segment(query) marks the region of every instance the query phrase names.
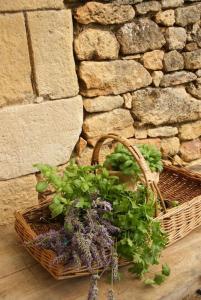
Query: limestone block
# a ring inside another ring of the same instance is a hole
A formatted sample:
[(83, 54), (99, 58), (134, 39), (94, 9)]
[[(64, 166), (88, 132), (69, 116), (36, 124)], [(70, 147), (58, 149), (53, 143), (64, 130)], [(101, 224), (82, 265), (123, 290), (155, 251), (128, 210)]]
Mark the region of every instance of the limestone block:
[(201, 49), (198, 50), (190, 52), (187, 52), (183, 53), (184, 60), (185, 64), (185, 68), (188, 69), (200, 69), (201, 67)]
[(184, 27), (185, 26), (189, 24), (195, 23), (195, 22), (199, 21), (200, 17), (200, 6), (198, 5), (190, 5), (192, 6), (181, 7), (180, 9), (180, 7), (175, 10), (175, 14), (176, 24)]
[(93, 96), (107, 95), (111, 94), (116, 95), (135, 90), (149, 85), (153, 81), (148, 71), (139, 63), (135, 61), (125, 60), (114, 60), (116, 61), (100, 62), (81, 62), (79, 70), (79, 75), (82, 83), (82, 87), (81, 92), (84, 96), (95, 97)]
[(181, 6), (184, 4), (184, 0), (162, 0), (162, 8), (173, 8)]
[[(4, 14), (0, 15), (0, 107), (11, 104), (26, 102), (30, 102), (34, 99), (31, 81), (31, 69), (30, 65), (28, 49), (26, 33), (24, 18), (22, 13), (17, 13), (13, 14)], [(1, 8), (1, 2), (0, 5)]]
[(79, 60), (94, 60), (116, 59), (118, 58), (119, 48), (119, 44), (115, 36), (112, 32), (102, 28), (88, 28), (84, 30), (75, 38), (74, 43), (74, 47), (76, 55)]
[(113, 110), (113, 109), (121, 107), (123, 105), (124, 101), (123, 97), (122, 97), (119, 95), (115, 96), (101, 96), (93, 98), (88, 98), (84, 99), (84, 107), (87, 112), (103, 112)]
[(169, 156), (173, 156), (177, 154), (179, 151), (180, 144), (179, 139), (180, 138), (174, 137), (169, 137), (171, 138), (163, 139), (161, 142), (161, 149), (163, 157), (166, 158)]
[(160, 86), (165, 87), (177, 85), (183, 84), (189, 82), (196, 80), (197, 76), (194, 73), (186, 71), (178, 71), (169, 74), (165, 74), (162, 79), (160, 83)]
[(38, 194), (35, 189), (35, 186), (37, 182), (35, 175), (30, 175), (28, 176), (22, 177), (14, 179), (4, 181), (0, 181), (0, 200), (1, 198), (0, 207), (1, 211), (0, 218), (0, 225), (8, 224), (14, 222), (14, 212), (17, 210), (22, 210), (37, 204), (38, 202)]
[(184, 68), (184, 60), (182, 54), (175, 50), (165, 53), (164, 58), (163, 65), (164, 63), (164, 69), (169, 72), (172, 71), (180, 70)]
[(4, 108), (0, 111), (0, 180), (3, 180), (13, 178), (35, 172), (33, 165), (35, 163), (47, 163), (53, 165), (58, 165), (63, 164), (68, 161), (81, 132), (83, 114), (82, 110), (82, 100), (80, 96), (77, 97), (50, 102), (46, 102), (39, 104), (35, 104), (16, 106)]
[(156, 14), (155, 19), (156, 23), (161, 24), (165, 26), (173, 26), (175, 22), (175, 19), (174, 10), (170, 9), (170, 10), (161, 11)]
[(165, 127), (152, 128), (148, 129), (148, 136), (151, 137), (170, 137), (176, 135), (178, 133), (178, 129), (176, 127), (168, 126), (163, 126)]
[(201, 122), (200, 120), (198, 121), (189, 123), (181, 125), (179, 129), (180, 139), (184, 140), (188, 140), (195, 139), (201, 136)]
[(14, 0), (16, 1), (10, 0), (0, 0), (0, 12), (17, 11), (27, 10), (44, 9), (51, 9), (49, 8), (56, 9), (61, 9), (65, 7), (63, 1), (63, 0), (19, 0)]
[(135, 131), (135, 138), (138, 139), (146, 139), (147, 137), (147, 129), (143, 127), (141, 128), (136, 128)]
[(75, 68), (75, 64), (73, 54), (73, 49), (72, 45), (73, 41), (73, 29), (71, 11), (69, 10), (62, 10), (58, 11), (48, 11), (30, 12), (27, 14), (28, 18), (28, 23), (32, 47), (36, 81), (38, 91), (40, 96), (47, 96), (52, 99), (71, 97), (78, 94), (78, 83)]
[(184, 87), (176, 87), (172, 88), (165, 88), (161, 89), (155, 88), (148, 88), (133, 92), (132, 95), (133, 96), (132, 111), (134, 115), (141, 123), (146, 124), (160, 125), (163, 124), (170, 124), (188, 121), (198, 120), (201, 116), (201, 101), (194, 98), (187, 93)]
[(165, 41), (164, 37), (157, 24), (151, 20), (147, 18), (142, 18), (140, 19), (135, 21), (131, 23), (124, 24), (117, 32), (117, 38), (121, 46), (121, 52), (124, 54), (128, 54), (143, 53), (150, 50), (160, 49), (165, 43)]
[(135, 12), (132, 6), (130, 5), (120, 5), (113, 3), (105, 3), (107, 4), (92, 1), (86, 3), (82, 6), (79, 6), (76, 10), (74, 16), (77, 21), (78, 22), (82, 24), (97, 23), (106, 25), (111, 24), (119, 24), (124, 23), (130, 21), (134, 18), (135, 14)]
[(194, 160), (201, 158), (201, 141), (199, 139), (195, 139), (195, 140), (184, 142), (181, 145), (180, 149), (181, 157), (183, 160), (188, 162)]
[(143, 64), (145, 68), (152, 70), (159, 70), (163, 68), (163, 63), (164, 51), (160, 50), (153, 50), (153, 51), (145, 53), (142, 58)]
[(142, 14), (143, 15), (148, 13), (149, 12), (156, 12), (160, 10), (161, 9), (161, 5), (160, 2), (156, 1), (149, 1), (147, 2), (143, 2), (136, 5), (136, 10), (138, 14)]
[(169, 27), (166, 31), (166, 37), (167, 45), (169, 49), (169, 50), (182, 49), (186, 46), (185, 45), (187, 37), (186, 30), (184, 28), (180, 27)]
[(114, 132), (117, 133), (119, 129), (120, 130), (128, 127), (133, 125), (134, 122), (130, 112), (125, 109), (120, 108), (107, 112), (106, 112), (93, 115), (88, 115), (85, 119), (83, 126), (83, 130), (85, 134), (88, 138), (98, 137), (106, 133)]

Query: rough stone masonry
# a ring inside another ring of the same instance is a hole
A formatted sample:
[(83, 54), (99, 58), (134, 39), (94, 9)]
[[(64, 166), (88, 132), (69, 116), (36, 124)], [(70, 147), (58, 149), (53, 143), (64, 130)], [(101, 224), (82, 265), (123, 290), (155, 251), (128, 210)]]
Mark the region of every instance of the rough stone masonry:
[[(0, 217), (0, 224), (12, 222), (14, 210), (30, 206), (39, 202), (34, 187), (37, 180), (33, 163), (44, 162), (57, 166), (64, 165), (72, 155), (75, 146), (78, 159), (81, 164), (89, 164), (94, 145), (102, 134), (114, 132), (130, 139), (133, 144), (138, 143), (155, 144), (162, 152), (165, 159), (180, 165), (201, 163), (201, 0), (157, 0), (153, 1), (133, 0), (116, 0), (106, 3), (92, 1), (84, 3), (76, 3), (76, 7), (70, 8), (67, 1), (59, 0), (6, 0), (0, 0), (0, 160), (0, 206), (2, 213)], [(101, 155), (101, 159), (111, 151), (110, 145), (105, 144)]]
[[(168, 0), (156, 1), (134, 1), (119, 0), (109, 3), (89, 2), (76, 8), (73, 12), (75, 21), (74, 32), (74, 49), (76, 58), (78, 62), (78, 74), (80, 85), (80, 93), (83, 97), (84, 107), (86, 112), (83, 126), (82, 137), (77, 147), (81, 163), (86, 164), (90, 163), (90, 156), (96, 140), (103, 134), (109, 132), (117, 132), (130, 139), (131, 143), (154, 143), (161, 149), (164, 158), (169, 160), (174, 164), (184, 165), (187, 163), (192, 164), (201, 162), (201, 60), (201, 1)], [(117, 97), (121, 97), (125, 101), (122, 105)], [(105, 145), (106, 153), (110, 151), (110, 147)]]

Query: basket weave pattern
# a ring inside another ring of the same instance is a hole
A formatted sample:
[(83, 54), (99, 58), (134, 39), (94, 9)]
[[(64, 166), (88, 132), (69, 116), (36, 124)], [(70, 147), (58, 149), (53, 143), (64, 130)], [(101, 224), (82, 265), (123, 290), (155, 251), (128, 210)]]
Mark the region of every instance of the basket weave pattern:
[[(163, 210), (162, 214), (156, 217), (160, 222), (167, 234), (169, 239), (169, 245), (174, 243), (184, 237), (197, 227), (201, 225), (201, 175), (192, 172), (188, 170), (171, 166), (165, 166), (160, 178), (158, 185), (156, 184), (152, 178), (151, 173), (144, 159), (144, 158), (136, 147), (131, 145), (126, 139), (123, 139), (113, 134), (110, 134), (103, 137), (97, 142), (92, 158), (92, 164), (98, 163), (99, 152), (104, 141), (109, 138), (124, 144), (133, 155), (141, 168), (147, 186), (153, 190), (156, 196), (161, 202), (161, 206)], [(84, 266), (77, 268), (73, 265), (52, 264), (56, 255), (53, 251), (41, 249), (33, 245), (28, 245), (25, 243), (34, 239), (38, 234), (50, 229), (50, 227), (41, 223), (41, 218), (48, 217), (49, 211), (48, 209), (49, 201), (46, 201), (23, 212), (16, 212), (15, 215), (16, 219), (15, 224), (16, 231), (30, 254), (46, 269), (50, 272), (55, 279), (63, 279), (75, 277), (79, 277), (89, 275), (88, 269)], [(167, 211), (166, 210), (163, 199), (175, 200), (179, 201), (180, 205)], [(120, 258), (119, 266), (123, 266), (128, 264), (128, 262)], [(51, 225), (56, 226), (56, 224)]]
[(166, 199), (170, 199), (179, 201), (180, 205), (178, 207), (170, 209), (167, 213), (162, 215), (157, 218), (161, 223), (168, 235), (169, 241), (169, 245), (179, 240), (191, 232), (192, 230), (201, 225), (201, 175), (192, 172), (186, 169), (170, 166), (165, 168), (164, 172), (162, 172), (158, 186), (165, 200)]

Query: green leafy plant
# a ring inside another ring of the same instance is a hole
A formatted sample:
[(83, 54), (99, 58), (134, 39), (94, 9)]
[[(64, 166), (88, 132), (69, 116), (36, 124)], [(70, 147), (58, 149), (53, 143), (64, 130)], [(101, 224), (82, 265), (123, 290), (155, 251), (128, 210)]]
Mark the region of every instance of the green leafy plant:
[[(125, 146), (121, 144), (117, 144), (113, 153), (109, 154), (106, 158), (104, 165), (107, 169), (110, 169), (116, 171), (120, 171), (124, 174), (127, 175), (131, 175), (136, 177), (140, 175), (141, 172), (139, 166), (130, 152)], [(144, 157), (148, 164), (152, 172), (161, 172), (163, 168), (160, 151), (155, 147), (156, 146), (143, 144), (144, 145), (137, 145), (138, 148)]]
[[(59, 175), (56, 168), (47, 165), (39, 164), (35, 165), (43, 176), (43, 180), (36, 185), (37, 191), (41, 193), (46, 191), (50, 188), (54, 192), (52, 200), (49, 207), (53, 219), (58, 218), (61, 224), (61, 230), (57, 232), (51, 232), (38, 237), (36, 245), (50, 249), (55, 245), (54, 251), (58, 252), (58, 261), (68, 259), (76, 258), (76, 261), (86, 262), (89, 267), (89, 271), (94, 275), (91, 265), (92, 259), (96, 261), (97, 265), (108, 267), (112, 263), (112, 279), (119, 278), (118, 273), (118, 260), (115, 255), (115, 253), (131, 262), (130, 272), (143, 279), (149, 269), (150, 265), (158, 264), (161, 252), (164, 248), (167, 242), (166, 234), (162, 230), (158, 221), (154, 219), (155, 207), (153, 192), (142, 184), (138, 185), (135, 191), (128, 190), (125, 185), (121, 183), (118, 177), (110, 175), (109, 171), (102, 166), (79, 166), (71, 161), (66, 168), (63, 173)], [(154, 278), (145, 280), (145, 284), (161, 284), (170, 273), (168, 266), (164, 265), (161, 272), (156, 274)], [(105, 256), (104, 249), (110, 252), (110, 256)], [(106, 247), (100, 248), (104, 240)], [(97, 280), (92, 280), (92, 283), (97, 283)], [(64, 241), (67, 241), (67, 245), (63, 245)], [(98, 237), (101, 237), (101, 243)]]
[(76, 207), (82, 209), (87, 209), (91, 208), (92, 201), (91, 198), (91, 194), (96, 193), (103, 195), (107, 195), (108, 191), (117, 186), (118, 187), (119, 182), (118, 178), (114, 176), (110, 176), (108, 171), (104, 168), (100, 166), (79, 166), (72, 161), (71, 161), (65, 170), (62, 176), (60, 176), (55, 168), (48, 165), (36, 164), (35, 167), (41, 172), (43, 176), (43, 180), (36, 185), (36, 190), (41, 193), (46, 191), (50, 187), (55, 193), (55, 194), (49, 207), (54, 218), (61, 214), (65, 214), (73, 204), (75, 199), (77, 199)]
[[(119, 255), (125, 258), (133, 263), (132, 267), (128, 270), (142, 279), (146, 273), (147, 273), (150, 265), (158, 264), (161, 251), (163, 250), (167, 242), (167, 236), (161, 228), (159, 222), (154, 219), (154, 201), (152, 193), (144, 185), (139, 185), (136, 192), (126, 191), (122, 189), (118, 189), (118, 191), (109, 194), (107, 199), (112, 202), (113, 210), (107, 213), (107, 217), (113, 224), (121, 229), (118, 239), (118, 246), (117, 248)], [(158, 281), (154, 279), (154, 284), (158, 284)], [(150, 201), (146, 201), (147, 197)]]

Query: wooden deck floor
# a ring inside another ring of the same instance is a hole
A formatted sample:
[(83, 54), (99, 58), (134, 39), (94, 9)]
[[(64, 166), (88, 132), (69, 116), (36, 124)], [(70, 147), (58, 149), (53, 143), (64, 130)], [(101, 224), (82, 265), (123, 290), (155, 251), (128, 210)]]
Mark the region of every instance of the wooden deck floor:
[[(89, 281), (89, 278), (73, 279), (69, 280), (57, 281), (50, 276), (39, 264), (34, 261), (19, 242), (12, 226), (7, 227), (0, 227), (0, 300), (86, 300)], [(126, 268), (123, 269), (123, 277), (120, 283), (116, 284), (116, 300), (182, 300), (184, 296), (192, 293), (199, 287), (201, 287), (201, 227), (187, 237), (174, 245), (166, 249), (163, 254), (162, 262), (167, 262), (171, 268), (171, 276), (161, 287), (153, 288), (144, 287), (142, 283), (135, 279), (127, 272)], [(99, 300), (106, 300), (106, 296), (109, 286), (106, 275), (101, 279), (100, 286), (100, 295)]]

